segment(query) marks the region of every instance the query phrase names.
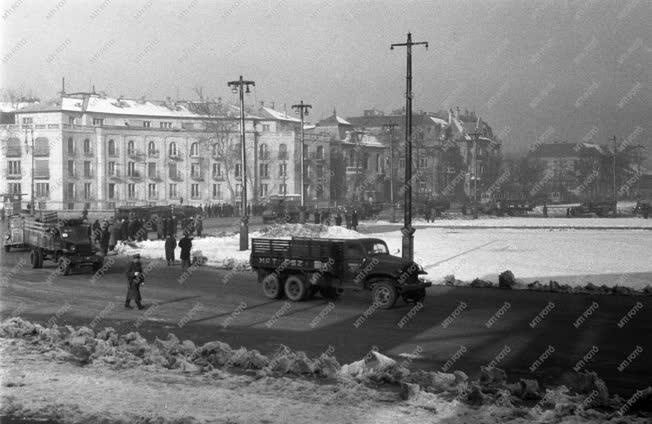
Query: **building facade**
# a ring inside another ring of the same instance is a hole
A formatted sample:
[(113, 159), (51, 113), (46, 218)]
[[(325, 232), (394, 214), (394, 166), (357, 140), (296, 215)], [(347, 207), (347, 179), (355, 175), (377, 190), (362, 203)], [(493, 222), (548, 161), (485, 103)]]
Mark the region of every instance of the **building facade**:
[[(97, 93), (64, 94), (51, 103), (34, 105), (14, 112), (14, 123), (0, 126), (3, 158), (0, 164), (0, 190), (9, 195), (22, 195), (21, 207), (25, 208), (34, 196), (36, 209), (112, 209), (119, 206), (160, 205), (175, 203), (202, 205), (217, 203), (231, 203), (237, 207), (241, 199), (243, 173), (240, 152), (240, 130), (239, 109), (219, 102), (208, 113), (199, 113), (197, 104), (186, 102), (131, 100), (111, 98)], [(300, 174), (297, 167), (300, 143), (300, 122), (271, 109), (262, 107), (245, 115), (245, 139), (247, 154), (248, 200), (254, 204), (263, 203), (271, 196), (299, 193)]]

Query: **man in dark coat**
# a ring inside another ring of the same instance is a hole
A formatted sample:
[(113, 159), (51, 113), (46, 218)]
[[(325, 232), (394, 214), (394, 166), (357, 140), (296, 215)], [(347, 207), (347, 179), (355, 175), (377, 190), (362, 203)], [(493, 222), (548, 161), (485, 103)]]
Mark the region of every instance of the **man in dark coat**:
[(185, 272), (185, 270), (190, 267), (190, 254), (192, 246), (192, 240), (186, 231), (183, 238), (179, 241), (178, 245), (181, 249), (180, 258), (182, 262), (182, 268)]
[(354, 209), (351, 215), (351, 226), (354, 231), (357, 231), (358, 221), (358, 214), (357, 210)]
[(169, 234), (168, 235), (165, 242), (165, 251), (166, 259), (168, 266), (173, 265), (175, 260), (174, 256), (174, 252), (177, 244), (176, 239), (173, 235)]
[(125, 302), (125, 308), (131, 309), (131, 300), (134, 300), (139, 310), (145, 308), (141, 303), (142, 298), (140, 292), (140, 285), (144, 283), (144, 277), (142, 271), (142, 265), (140, 261), (140, 255), (137, 254), (132, 256), (132, 260), (126, 274), (128, 285), (128, 290)]
[(338, 211), (335, 218), (335, 225), (337, 226), (341, 226), (342, 222), (342, 217), (340, 212)]
[(316, 209), (314, 213), (314, 223), (317, 224), (321, 224), (321, 216), (319, 210)]

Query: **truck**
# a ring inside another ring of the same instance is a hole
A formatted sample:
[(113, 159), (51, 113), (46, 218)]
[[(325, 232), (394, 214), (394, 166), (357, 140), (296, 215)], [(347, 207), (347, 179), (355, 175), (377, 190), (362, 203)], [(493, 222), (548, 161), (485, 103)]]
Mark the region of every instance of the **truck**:
[(583, 217), (590, 216), (594, 214), (599, 217), (603, 217), (608, 215), (612, 213), (616, 209), (614, 201), (588, 201), (582, 203), (578, 206), (570, 207), (569, 212), (570, 216), (577, 217)]
[(333, 299), (347, 289), (358, 291), (367, 290), (371, 292), (372, 305), (381, 309), (389, 309), (394, 306), (399, 296), (407, 303), (423, 302), (426, 295), (426, 288), (433, 284), (420, 276), (427, 274), (422, 267), (415, 262), (391, 255), (385, 242), (377, 238), (343, 239), (294, 237), (290, 239), (253, 238), (250, 259), (251, 268), (258, 274), (258, 281), (266, 298), (279, 299), (285, 296), (291, 301), (297, 302), (309, 299), (318, 293), (324, 298)]
[(4, 244), (5, 251), (9, 253), (12, 248), (30, 248), (30, 263), (33, 268), (42, 268), (44, 261), (49, 260), (55, 262), (63, 275), (68, 275), (74, 270), (89, 266), (95, 272), (103, 266), (103, 257), (98, 254), (90, 239), (90, 226), (81, 219), (69, 219), (65, 220), (51, 219), (44, 219), (33, 215), (12, 215), (8, 222), (9, 229)]

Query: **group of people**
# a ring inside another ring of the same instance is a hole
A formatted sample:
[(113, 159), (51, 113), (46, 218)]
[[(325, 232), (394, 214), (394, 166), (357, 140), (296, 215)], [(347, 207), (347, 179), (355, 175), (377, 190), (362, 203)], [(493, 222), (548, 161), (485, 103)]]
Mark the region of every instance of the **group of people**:
[(328, 209), (321, 209), (323, 210), (316, 209), (313, 211), (314, 223), (317, 224), (332, 225), (341, 226), (344, 220), (347, 229), (352, 229), (357, 231), (357, 228), (359, 224), (359, 215), (357, 209), (351, 208), (339, 208), (332, 212)]
[[(165, 217), (155, 220), (152, 224), (157, 233), (158, 239), (166, 239), (168, 235), (176, 235), (178, 228), (178, 222), (177, 217), (174, 215), (170, 217)], [(189, 217), (182, 218), (181, 223), (181, 227), (184, 233), (195, 234), (199, 237), (201, 237), (203, 229), (203, 218), (199, 213), (198, 215)]]

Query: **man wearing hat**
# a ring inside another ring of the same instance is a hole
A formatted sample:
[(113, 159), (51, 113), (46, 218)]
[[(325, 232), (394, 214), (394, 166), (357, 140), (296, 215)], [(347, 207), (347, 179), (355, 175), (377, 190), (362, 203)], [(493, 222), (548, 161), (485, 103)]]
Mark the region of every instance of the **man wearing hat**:
[(125, 303), (125, 308), (131, 309), (131, 300), (134, 299), (138, 309), (144, 309), (144, 307), (141, 303), (140, 285), (144, 283), (144, 277), (142, 271), (142, 267), (139, 254), (132, 255), (132, 260), (126, 274), (128, 285), (128, 290)]

